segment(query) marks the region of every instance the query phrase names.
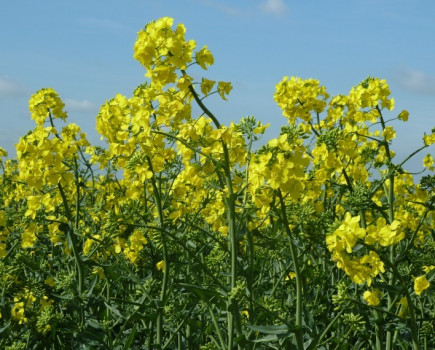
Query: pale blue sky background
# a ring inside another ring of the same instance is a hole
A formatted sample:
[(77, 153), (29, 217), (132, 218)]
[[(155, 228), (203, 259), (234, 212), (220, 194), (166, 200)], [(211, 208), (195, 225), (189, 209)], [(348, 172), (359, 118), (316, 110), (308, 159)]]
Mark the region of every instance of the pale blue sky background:
[(94, 143), (99, 139), (94, 129), (99, 106), (119, 92), (129, 96), (137, 85), (144, 81), (144, 71), (132, 55), (137, 32), (149, 21), (165, 16), (174, 17), (175, 23), (183, 22), (187, 29), (186, 39), (195, 39), (200, 47), (206, 44), (215, 56), (215, 64), (205, 74), (209, 79), (231, 81), (234, 88), (227, 103), (212, 97), (208, 102), (210, 107), (225, 124), (250, 114), (272, 125), (265, 137), (274, 137), (285, 120), (273, 100), (274, 87), (285, 75), (319, 79), (331, 94), (344, 93), (369, 75), (387, 79), (396, 102), (396, 110), (388, 115), (394, 118), (403, 108), (410, 111), (409, 123), (397, 123), (398, 141), (394, 148), (400, 158), (421, 144), (421, 135), (435, 126), (435, 2), (431, 0), (332, 0), (328, 1), (264, 0), (127, 0), (123, 1), (101, 0), (77, 0), (73, 1), (51, 0), (0, 0), (0, 145), (15, 156), (14, 143), (34, 126), (29, 116), (27, 101), (32, 93), (43, 87), (53, 87), (66, 103), (70, 121), (78, 123)]

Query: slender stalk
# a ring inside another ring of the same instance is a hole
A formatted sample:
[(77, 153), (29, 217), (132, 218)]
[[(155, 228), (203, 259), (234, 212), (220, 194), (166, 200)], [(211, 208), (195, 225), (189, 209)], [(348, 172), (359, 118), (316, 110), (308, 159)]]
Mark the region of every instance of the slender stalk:
[[(59, 181), (58, 188), (64, 205), (67, 218), (70, 224), (68, 227), (67, 234), (71, 242), (75, 264), (77, 269), (78, 279), (78, 297), (81, 298), (84, 288), (84, 268), (83, 263), (81, 260), (79, 251), (77, 238), (75, 233), (76, 229), (72, 225), (73, 220), (72, 219), (72, 215), (68, 203), (66, 195), (62, 186)], [(84, 321), (84, 312), (82, 302), (79, 306), (80, 316), (80, 323), (82, 324)]]
[(216, 317), (213, 312), (208, 302), (207, 304), (206, 304), (214, 326), (220, 342), (221, 348), (222, 349), (224, 350), (226, 347), (225, 342), (219, 327)]
[[(158, 313), (157, 322), (157, 346), (162, 347), (163, 333), (164, 305), (166, 301), (166, 297), (169, 278), (169, 264), (170, 266), (168, 251), (165, 236), (161, 230), (160, 235), (162, 241), (163, 259), (164, 261), (162, 286), (159, 301)], [(150, 169), (153, 173), (153, 177), (151, 178), (151, 182), (153, 189), (153, 194), (155, 199), (155, 203), (158, 215), (159, 224), (163, 229), (164, 223), (164, 219), (162, 206), (161, 199), (161, 188), (156, 182), (156, 178), (155, 174), (153, 170), (151, 159), (147, 157), (148, 164)]]
[[(84, 268), (80, 256), (78, 249), (78, 243), (76, 235), (76, 231), (78, 227), (79, 203), (79, 188), (77, 172), (78, 172), (78, 166), (76, 160), (75, 161), (76, 167), (75, 171), (76, 179), (76, 184), (77, 188), (76, 192), (76, 216), (73, 221), (71, 210), (70, 210), (65, 192), (60, 182), (58, 184), (58, 188), (61, 195), (62, 200), (67, 218), (71, 226), (68, 230), (67, 234), (72, 244), (72, 248), (75, 261), (77, 269), (78, 277), (78, 293), (80, 297), (84, 289)], [(54, 123), (51, 111), (49, 111), (49, 117), (50, 125), (54, 128)], [(63, 140), (57, 132), (54, 134), (56, 138), (63, 142)], [(81, 310), (81, 319), (83, 323), (83, 310)]]
[(399, 280), (403, 288), (408, 304), (409, 313), (410, 317), (410, 322), (413, 350), (421, 350), (419, 342), (418, 331), (417, 323), (416, 322), (415, 311), (410, 294), (407, 289), (407, 285), (394, 264), (387, 260), (385, 260), (386, 265), (387, 264), (394, 274)]
[[(225, 185), (228, 196), (226, 200), (227, 208), (228, 234), (230, 239), (231, 269), (230, 286), (232, 291), (236, 286), (238, 275), (237, 267), (238, 251), (238, 244), (239, 240), (236, 228), (235, 201), (235, 196), (233, 190), (230, 166), (230, 160), (228, 148), (223, 139), (221, 139), (222, 146), (224, 157), (224, 163), (223, 165), (225, 177)], [(234, 343), (234, 326), (236, 329), (237, 336), (242, 335), (239, 307), (237, 300), (228, 298), (228, 304), (230, 311), (228, 315), (228, 349), (232, 350)], [(198, 105), (203, 111), (213, 122), (218, 129), (222, 127), (218, 120), (207, 108), (199, 97), (194, 88), (193, 85), (189, 85), (189, 90)], [(182, 73), (185, 77), (186, 73), (183, 69)]]
[[(389, 206), (388, 213), (389, 224), (393, 223), (394, 217), (394, 187), (395, 171), (389, 173), (389, 186), (386, 195), (388, 202)], [(392, 330), (388, 330), (386, 338), (386, 350), (392, 350), (393, 344), (393, 338), (394, 334)], [(391, 154), (389, 147), (388, 141), (384, 137), (384, 141), (381, 143), (384, 145), (389, 165), (392, 159)], [(394, 263), (395, 251), (395, 246), (391, 245), (389, 251), (389, 260)], [(382, 127), (383, 130), (385, 130), (386, 126), (379, 106), (375, 106), (379, 114)], [(387, 298), (387, 308), (390, 310), (392, 306), (392, 300), (391, 295), (392, 294), (388, 293)], [(394, 286), (395, 282), (395, 277), (393, 273), (391, 273), (391, 277), (389, 281), (389, 286)]]
[(300, 269), (297, 257), (296, 248), (293, 242), (293, 237), (286, 214), (285, 205), (283, 197), (281, 191), (278, 189), (277, 193), (280, 201), (281, 211), (281, 216), (284, 224), (284, 228), (287, 234), (289, 239), (291, 256), (293, 261), (296, 278), (296, 324), (295, 324), (297, 328), (295, 332), (298, 346), (298, 349), (304, 349), (302, 331), (302, 278)]

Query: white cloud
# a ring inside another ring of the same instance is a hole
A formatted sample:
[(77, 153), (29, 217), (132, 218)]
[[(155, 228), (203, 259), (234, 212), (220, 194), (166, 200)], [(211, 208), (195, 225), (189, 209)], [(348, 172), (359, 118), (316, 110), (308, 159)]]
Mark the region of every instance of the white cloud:
[(98, 110), (98, 106), (95, 104), (91, 102), (86, 99), (82, 100), (68, 99), (64, 99), (64, 102), (68, 111), (90, 112), (94, 112), (94, 111)]
[(395, 75), (395, 79), (399, 85), (408, 90), (416, 93), (428, 95), (435, 95), (435, 76), (427, 74), (426, 73), (408, 68), (402, 68), (398, 69)]
[(260, 5), (261, 10), (265, 13), (271, 14), (277, 16), (281, 16), (287, 13), (288, 12), (288, 8), (284, 1), (285, 0), (266, 0), (265, 2)]
[(21, 84), (7, 77), (0, 77), (0, 98), (10, 98), (29, 97), (29, 92), (27, 88)]

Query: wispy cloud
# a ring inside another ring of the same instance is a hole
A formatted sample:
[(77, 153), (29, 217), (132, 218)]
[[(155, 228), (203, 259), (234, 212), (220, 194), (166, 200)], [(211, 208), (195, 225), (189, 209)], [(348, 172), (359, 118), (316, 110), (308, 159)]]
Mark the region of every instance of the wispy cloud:
[(86, 99), (82, 100), (68, 99), (64, 99), (67, 111), (91, 112), (96, 111), (98, 110), (98, 106), (94, 103), (91, 102)]
[(78, 20), (80, 24), (95, 28), (105, 29), (118, 31), (121, 30), (128, 30), (129, 28), (125, 25), (119, 22), (105, 18), (89, 17), (85, 17), (83, 18), (79, 18)]
[(435, 76), (427, 74), (426, 73), (408, 68), (401, 68), (396, 71), (395, 75), (395, 79), (399, 85), (408, 90), (416, 93), (428, 95), (435, 95)]
[(207, 0), (199, 0), (200, 3), (204, 5), (215, 9), (219, 11), (227, 14), (233, 16), (238, 16), (243, 14), (243, 12), (234, 7), (229, 6), (218, 2), (219, 1)]
[(29, 95), (29, 89), (20, 83), (8, 77), (0, 77), (0, 98), (11, 98), (28, 97)]
[(276, 16), (282, 16), (286, 14), (289, 10), (287, 6), (284, 1), (285, 0), (267, 0), (260, 4), (260, 8), (262, 12)]

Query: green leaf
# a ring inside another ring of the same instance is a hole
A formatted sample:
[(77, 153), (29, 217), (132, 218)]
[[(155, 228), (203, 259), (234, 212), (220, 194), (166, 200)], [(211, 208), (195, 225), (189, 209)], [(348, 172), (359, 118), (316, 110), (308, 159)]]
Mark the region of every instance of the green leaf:
[(132, 330), (127, 340), (127, 341), (124, 346), (123, 349), (126, 350), (130, 349), (130, 347), (134, 339), (134, 337), (137, 331), (136, 325), (135, 325)]
[(116, 310), (116, 308), (109, 305), (108, 303), (104, 302), (104, 303), (109, 310), (117, 316), (121, 318), (124, 318), (125, 320), (125, 317), (121, 315), (121, 314), (117, 308)]
[(10, 321), (6, 323), (4, 327), (0, 328), (0, 334), (7, 330), (11, 324), (11, 321)]
[(255, 343), (263, 342), (276, 341), (278, 340), (278, 336), (274, 334), (270, 334), (262, 338), (254, 340), (251, 341)]
[(99, 277), (97, 276), (96, 275), (87, 293), (87, 298), (89, 298), (92, 294), (94, 288)]
[(101, 329), (101, 327), (99, 323), (96, 319), (91, 318), (86, 321), (86, 323), (91, 327), (97, 329)]
[(268, 325), (263, 326), (261, 325), (247, 325), (251, 330), (257, 331), (261, 333), (274, 335), (288, 333), (290, 330), (288, 326), (283, 324), (284, 325), (276, 325), (278, 326)]

